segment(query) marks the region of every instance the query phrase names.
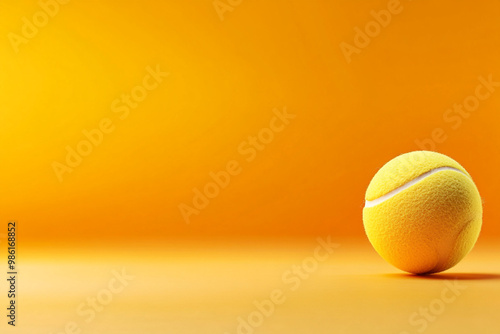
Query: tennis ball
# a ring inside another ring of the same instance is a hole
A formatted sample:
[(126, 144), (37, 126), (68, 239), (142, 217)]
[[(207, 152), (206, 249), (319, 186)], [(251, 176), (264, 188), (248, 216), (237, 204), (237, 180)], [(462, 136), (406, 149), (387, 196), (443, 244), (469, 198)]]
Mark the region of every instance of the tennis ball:
[(416, 274), (428, 274), (444, 271), (456, 265), (473, 247), (479, 235), (482, 223), (482, 202), (478, 191), (471, 177), (465, 169), (454, 160), (442, 154), (426, 151), (415, 151), (398, 156), (384, 165), (375, 175), (371, 181), (366, 192), (363, 219), (365, 231), (373, 247), (385, 260), (401, 270)]

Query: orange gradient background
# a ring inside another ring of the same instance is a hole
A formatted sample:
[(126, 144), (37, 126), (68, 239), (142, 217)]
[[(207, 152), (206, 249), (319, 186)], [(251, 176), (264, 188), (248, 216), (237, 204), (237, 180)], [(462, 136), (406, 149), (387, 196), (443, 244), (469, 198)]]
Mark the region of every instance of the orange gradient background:
[[(500, 25), (496, 18), (483, 15), (500, 9), (499, 2), (403, 2), (403, 11), (348, 64), (338, 45), (342, 42), (353, 44), (355, 26), (362, 27), (371, 20), (370, 11), (388, 8), (385, 1), (314, 1), (246, 1), (220, 19), (212, 4), (206, 1), (172, 2), (120, 2), (74, 1), (60, 7), (60, 12), (27, 44), (20, 45), (17, 55), (6, 38), (1, 51), (0, 85), (2, 161), (0, 210), (2, 218), (22, 220), (24, 240), (117, 239), (272, 236), (299, 236), (331, 233), (340, 236), (362, 236), (361, 212), (365, 190), (372, 176), (383, 164), (398, 154), (418, 149), (414, 140), (428, 138), (436, 127), (443, 128), (448, 138), (435, 149), (456, 159), (471, 173), (485, 201), (484, 237), (500, 235), (499, 213), (489, 209), (498, 199), (500, 137), (498, 131), (500, 92), (495, 92), (454, 131), (443, 119), (444, 111), (473, 93), (480, 75), (500, 80), (500, 36), (494, 33)], [(177, 206), (192, 201), (194, 187), (202, 188), (210, 179), (209, 172), (223, 169), (228, 161), (238, 157), (237, 145), (269, 124), (274, 107), (283, 108), (298, 116), (242, 172), (188, 226), (184, 222)], [(113, 119), (117, 128), (60, 184), (51, 166), (54, 161), (64, 162), (67, 144), (74, 148), (83, 137), (81, 130), (95, 128), (104, 116)], [(142, 82), (146, 66), (158, 66), (171, 75), (121, 123), (111, 111), (111, 102)], [(33, 15), (40, 8), (33, 0), (2, 5), (2, 35), (21, 32), (21, 17)]]
[[(41, 7), (35, 0), (19, 0), (0, 3), (0, 145), (0, 222), (19, 221), (19, 244), (32, 259), (51, 259), (72, 251), (78, 254), (73, 263), (91, 261), (90, 248), (119, 244), (134, 259), (135, 249), (149, 244), (148, 258), (169, 259), (178, 243), (203, 241), (202, 246), (223, 242), (238, 244), (240, 239), (265, 240), (291, 248), (299, 237), (309, 242), (327, 234), (337, 241), (357, 239), (368, 248), (361, 220), (365, 189), (378, 169), (399, 154), (420, 149), (415, 141), (427, 139), (437, 127), (443, 130), (447, 138), (433, 149), (458, 161), (471, 174), (484, 201), (484, 219), (480, 241), (500, 237), (500, 214), (494, 203), (500, 202), (498, 167), (500, 163), (500, 87), (455, 129), (444, 118), (445, 111), (474, 93), (480, 76), (500, 81), (500, 40), (499, 1), (401, 1), (402, 11), (348, 63), (339, 45), (343, 42), (354, 45), (355, 27), (364, 28), (373, 18), (369, 12), (386, 9), (388, 1), (358, 1), (338, 0), (284, 1), (244, 0), (225, 13), (221, 20), (211, 0), (175, 1), (70, 1), (16, 53), (8, 37), (10, 33), (21, 34), (23, 16), (30, 20)], [(193, 188), (202, 189), (211, 179), (208, 173), (223, 170), (230, 160), (239, 160), (243, 171), (186, 225), (178, 207), (182, 203), (192, 205)], [(60, 183), (51, 165), (56, 161), (64, 164), (67, 146), (74, 148), (85, 138), (81, 131), (97, 128), (102, 118), (110, 118), (116, 128)], [(297, 116), (249, 163), (238, 152), (238, 145), (268, 126), (275, 108), (284, 109)], [(142, 83), (148, 66), (170, 73), (124, 121), (112, 110), (111, 103)], [(370, 251), (374, 261), (383, 262)]]
[[(272, 236), (300, 236), (330, 233), (340, 236), (363, 236), (361, 214), (366, 186), (378, 168), (398, 154), (419, 149), (414, 140), (428, 138), (436, 127), (443, 128), (448, 138), (435, 149), (458, 160), (473, 177), (485, 202), (483, 236), (500, 235), (499, 214), (488, 207), (498, 201), (500, 137), (498, 133), (500, 91), (494, 93), (455, 130), (443, 120), (444, 111), (473, 93), (480, 75), (500, 80), (500, 36), (494, 33), (500, 25), (497, 19), (483, 15), (500, 9), (500, 2), (458, 3), (403, 2), (403, 11), (348, 64), (338, 45), (342, 42), (353, 44), (355, 26), (362, 27), (371, 20), (370, 11), (388, 8), (385, 1), (315, 1), (245, 1), (221, 21), (210, 1), (169, 2), (73, 2), (61, 6), (59, 14), (16, 54), (6, 38), (2, 46), (0, 80), (2, 162), (0, 210), (2, 218), (22, 220), (24, 240), (115, 239)], [(208, 172), (222, 170), (228, 161), (238, 157), (237, 147), (243, 140), (268, 126), (274, 107), (284, 107), (297, 117), (251, 163), (243, 164), (243, 171), (188, 226), (184, 222), (177, 205), (191, 203), (194, 187), (202, 188), (210, 180)], [(113, 119), (117, 128), (60, 184), (51, 166), (54, 161), (64, 162), (67, 144), (74, 148), (83, 139), (82, 130), (95, 128), (104, 116)], [(110, 108), (111, 102), (142, 82), (146, 66), (158, 66), (171, 75), (121, 122)], [(39, 7), (33, 0), (2, 5), (2, 35), (21, 32), (20, 17), (35, 13)]]

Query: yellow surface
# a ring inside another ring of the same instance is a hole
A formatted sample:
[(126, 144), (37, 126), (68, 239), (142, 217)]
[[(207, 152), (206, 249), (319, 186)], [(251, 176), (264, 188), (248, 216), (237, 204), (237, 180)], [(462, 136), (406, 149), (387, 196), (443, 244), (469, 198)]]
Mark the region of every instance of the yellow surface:
[[(443, 290), (458, 277), (461, 294), (452, 302), (446, 303), (444, 311), (429, 322), (425, 333), (466, 333), (497, 334), (500, 327), (498, 312), (500, 305), (500, 274), (498, 268), (498, 247), (481, 240), (468, 257), (451, 271), (426, 277), (410, 276), (399, 271), (388, 264), (374, 252), (366, 239), (353, 242), (331, 238), (339, 247), (306, 278), (294, 292), (281, 278), (294, 265), (301, 265), (305, 259), (312, 256), (318, 244), (313, 238), (305, 242), (291, 240), (281, 245), (273, 243), (236, 241), (233, 245), (208, 243), (187, 244), (171, 243), (163, 252), (153, 251), (157, 245), (142, 246), (142, 251), (131, 252), (117, 246), (113, 250), (89, 252), (84, 246), (77, 252), (67, 253), (56, 249), (42, 254), (26, 251), (20, 273), (19, 326), (14, 329), (7, 328), (2, 321), (0, 328), (2, 333), (61, 333), (68, 322), (74, 321), (80, 325), (83, 333), (131, 333), (166, 334), (236, 333), (237, 317), (246, 317), (255, 310), (254, 302), (268, 299), (273, 290), (281, 288), (286, 299), (254, 332), (261, 334), (302, 333), (326, 334), (339, 333), (417, 333), (420, 326), (411, 326), (409, 319), (413, 313), (430, 306), (442, 297)], [(135, 277), (121, 293), (115, 295), (111, 303), (88, 324), (76, 313), (77, 307), (89, 297), (94, 297), (101, 289), (106, 288), (114, 270), (122, 270)], [(450, 299), (453, 295), (445, 293), (445, 298)]]

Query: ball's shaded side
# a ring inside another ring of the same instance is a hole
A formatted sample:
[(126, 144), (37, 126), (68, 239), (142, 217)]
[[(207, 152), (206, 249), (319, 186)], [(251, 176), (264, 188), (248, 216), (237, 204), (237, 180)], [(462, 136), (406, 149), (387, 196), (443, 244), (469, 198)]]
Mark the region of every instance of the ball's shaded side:
[(463, 167), (451, 158), (435, 152), (417, 151), (401, 155), (390, 161), (379, 170), (371, 181), (366, 193), (363, 220), (366, 233), (375, 250), (387, 261), (399, 269), (416, 274), (434, 273), (446, 270), (457, 264), (473, 247), (479, 235), (482, 223), (482, 202), (478, 191), (471, 177)]

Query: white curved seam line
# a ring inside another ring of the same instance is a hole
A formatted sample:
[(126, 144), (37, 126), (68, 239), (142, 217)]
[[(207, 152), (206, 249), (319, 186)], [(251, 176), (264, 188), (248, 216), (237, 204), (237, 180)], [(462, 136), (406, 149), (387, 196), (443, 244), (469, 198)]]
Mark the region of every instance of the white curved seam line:
[(399, 193), (421, 181), (429, 176), (438, 172), (447, 170), (459, 172), (468, 177), (470, 177), (462, 171), (458, 169), (451, 167), (438, 167), (440, 168), (433, 169), (419, 176), (403, 185), (376, 199), (370, 201), (366, 200), (365, 203), (365, 207), (367, 208), (375, 206), (391, 198)]

